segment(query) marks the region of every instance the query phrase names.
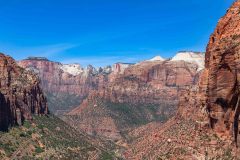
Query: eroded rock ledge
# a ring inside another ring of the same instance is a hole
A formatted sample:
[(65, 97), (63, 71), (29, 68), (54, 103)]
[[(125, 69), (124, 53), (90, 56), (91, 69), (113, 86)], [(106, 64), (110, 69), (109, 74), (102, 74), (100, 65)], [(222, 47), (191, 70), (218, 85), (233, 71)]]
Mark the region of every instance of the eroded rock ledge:
[(21, 125), (25, 119), (31, 119), (33, 114), (47, 114), (48, 110), (46, 100), (40, 87), (39, 86), (40, 82), (37, 76), (31, 72), (25, 70), (17, 65), (15, 61), (10, 57), (0, 53), (0, 130), (7, 130), (9, 126), (15, 125), (16, 124)]

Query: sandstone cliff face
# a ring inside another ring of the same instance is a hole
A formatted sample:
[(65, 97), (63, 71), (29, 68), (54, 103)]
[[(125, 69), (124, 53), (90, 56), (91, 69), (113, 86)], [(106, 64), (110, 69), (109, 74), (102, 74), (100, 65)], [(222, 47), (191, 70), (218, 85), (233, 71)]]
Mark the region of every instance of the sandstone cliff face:
[(75, 94), (83, 96), (83, 97), (87, 95), (89, 91), (93, 89), (97, 89), (97, 85), (98, 81), (95, 75), (94, 68), (90, 66), (85, 70), (76, 75), (68, 73), (63, 70), (64, 65), (60, 64), (61, 63), (53, 62), (48, 60), (36, 59), (28, 59), (17, 62), (19, 65), (25, 68), (27, 68), (34, 71), (38, 74), (41, 79), (42, 83), (42, 86), (45, 91), (59, 93), (68, 93)]
[(177, 112), (176, 117), (184, 118), (189, 120), (190, 119), (198, 121), (200, 121), (203, 123), (208, 123), (208, 115), (206, 106), (206, 102), (207, 96), (206, 97), (207, 91), (207, 78), (208, 74), (207, 70), (202, 70), (202, 71), (198, 73), (198, 81), (197, 83), (182, 90), (181, 91), (179, 95), (178, 111)]
[[(121, 132), (131, 129), (131, 128), (140, 126), (153, 121), (159, 121), (164, 122), (175, 114), (177, 109), (178, 97), (182, 90), (196, 83), (199, 77), (198, 66), (195, 64), (182, 61), (145, 61), (138, 64), (126, 68), (123, 73), (117, 74), (114, 72), (109, 75), (109, 80), (107, 84), (97, 90), (91, 91), (89, 95), (80, 106), (68, 113), (65, 120), (79, 129), (85, 131), (89, 134), (101, 136), (105, 138), (109, 138), (113, 140), (119, 140), (123, 138)], [(133, 122), (137, 122), (130, 125)], [(106, 121), (108, 122), (106, 126)]]
[(19, 67), (15, 61), (10, 57), (0, 53), (0, 130), (7, 130), (10, 125), (18, 124), (21, 125), (23, 120), (27, 119), (31, 119), (31, 114), (47, 114), (48, 110), (46, 102), (46, 98), (44, 96), (40, 87), (40, 82), (37, 76), (30, 72), (23, 69)]
[(63, 113), (73, 108), (79, 106), (82, 100), (88, 96), (89, 92), (93, 90), (97, 90), (103, 86), (104, 86), (107, 81), (108, 70), (109, 68), (102, 69), (98, 71), (90, 65), (85, 69), (80, 68), (77, 64), (69, 65), (64, 65), (60, 63), (50, 61), (46, 59), (33, 57), (25, 60), (19, 61), (18, 63), (21, 67), (26, 68), (33, 71), (38, 74), (41, 80), (41, 86), (48, 97), (49, 103), (49, 108), (54, 114)]
[(218, 24), (216, 29), (210, 38), (210, 41), (207, 48), (206, 57), (206, 71), (209, 73), (206, 79), (207, 83), (206, 104), (207, 109), (209, 113), (210, 123), (211, 127), (218, 133), (227, 136), (231, 136), (234, 129), (235, 139), (237, 139), (238, 131), (238, 122), (240, 111), (240, 106), (239, 102), (240, 96), (239, 90), (240, 74), (240, 13), (240, 1), (237, 0), (227, 12), (225, 16), (221, 18)]
[[(135, 65), (131, 64), (122, 64), (118, 63), (113, 66), (113, 70), (110, 68), (101, 68), (98, 70), (90, 66), (86, 69), (82, 69), (79, 65), (75, 64), (71, 65), (63, 65), (59, 63), (40, 58), (32, 58), (20, 61), (17, 63), (23, 67), (33, 71), (38, 74), (42, 82), (42, 89), (47, 93), (51, 111), (57, 114), (63, 111), (63, 113), (79, 105), (91, 92), (95, 92), (101, 97), (112, 102), (125, 103), (130, 103), (134, 104), (139, 103), (157, 103), (165, 101), (168, 102), (172, 101), (172, 105), (176, 105), (178, 92), (183, 86), (194, 84), (197, 79), (196, 75), (198, 71), (198, 66), (197, 64), (180, 61), (145, 61)], [(65, 102), (67, 100), (70, 106)]]
[[(240, 103), (239, 82), (240, 74), (239, 73), (240, 65), (240, 0), (237, 0), (227, 12), (225, 16), (221, 18), (214, 33), (211, 35), (206, 54), (205, 69), (199, 73), (198, 83), (188, 88), (183, 89), (180, 93), (179, 108), (176, 116), (160, 127), (156, 125), (152, 126), (145, 126), (142, 128), (148, 128), (149, 132), (147, 134), (134, 137), (135, 139), (129, 148), (129, 151), (125, 154), (127, 158), (132, 159), (176, 159), (177, 156), (180, 159), (237, 159), (240, 153), (239, 148), (232, 147), (233, 138), (237, 146), (238, 133), (239, 126), (238, 126), (240, 110)], [(137, 129), (135, 132), (139, 132)]]
[[(227, 12), (225, 16), (219, 20), (219, 22), (214, 32), (211, 36), (207, 48), (205, 64), (206, 69), (202, 72), (199, 85), (195, 86), (196, 90), (185, 92), (185, 95), (181, 98), (179, 112), (182, 117), (191, 117), (186, 114), (188, 109), (197, 113), (191, 116), (205, 124), (208, 122), (209, 126), (221, 137), (224, 139), (230, 139), (234, 138), (236, 143), (238, 136), (238, 125), (240, 110), (240, 91), (239, 93), (240, 66), (240, 1), (237, 0)], [(192, 106), (188, 105), (192, 103)]]
[[(180, 54), (179, 59), (173, 61), (157, 58), (136, 64), (132, 64), (118, 63), (113, 65), (113, 69), (109, 68), (97, 69), (90, 67), (86, 69), (82, 69), (80, 65), (75, 64), (69, 65), (64, 65), (41, 58), (31, 58), (19, 62), (20, 65), (36, 72), (41, 78), (44, 91), (47, 93), (51, 109), (56, 115), (62, 115), (70, 109), (73, 109), (68, 115), (65, 121), (90, 134), (95, 134), (114, 139), (121, 139), (121, 129), (128, 129), (134, 126), (135, 127), (140, 124), (139, 121), (143, 124), (160, 119), (166, 120), (166, 117), (172, 117), (176, 111), (178, 97), (182, 90), (188, 86), (195, 84), (198, 80), (199, 74), (199, 64), (195, 63), (190, 63), (192, 56), (188, 57), (190, 62), (184, 62)], [(137, 123), (129, 125), (131, 120)], [(108, 127), (104, 124), (108, 121)], [(182, 55), (188, 55), (187, 52)], [(132, 114), (127, 115), (130, 111)], [(191, 55), (196, 54), (191, 52)], [(74, 109), (75, 106), (80, 106)], [(61, 112), (63, 114), (57, 114)]]
[(103, 92), (100, 91), (100, 95), (109, 100), (113, 102), (128, 103), (152, 103), (157, 104), (165, 102), (177, 102), (178, 98), (178, 94), (181, 89), (185, 87), (196, 83), (198, 77), (197, 64), (189, 63), (182, 61), (173, 62), (169, 61), (151, 62), (146, 61), (139, 64), (137, 64), (126, 69), (123, 74), (116, 75), (113, 80), (110, 81)]

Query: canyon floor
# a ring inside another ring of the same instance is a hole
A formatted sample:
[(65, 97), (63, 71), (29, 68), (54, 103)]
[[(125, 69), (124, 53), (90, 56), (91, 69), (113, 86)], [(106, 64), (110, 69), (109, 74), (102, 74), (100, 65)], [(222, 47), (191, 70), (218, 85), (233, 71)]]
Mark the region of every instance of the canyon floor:
[(164, 59), (159, 56), (135, 64), (125, 63), (117, 63), (112, 66), (95, 68), (90, 66), (83, 68), (78, 64), (63, 64), (40, 57), (33, 57), (17, 62), (11, 57), (0, 53), (0, 159), (7, 160), (57, 159), (62, 160), (194, 160), (240, 160), (240, 129), (239, 125), (240, 111), (240, 6), (240, 0), (236, 0), (227, 11), (226, 15), (219, 20), (217, 27), (211, 36), (205, 53), (195, 52), (179, 52), (173, 57), (169, 59)]

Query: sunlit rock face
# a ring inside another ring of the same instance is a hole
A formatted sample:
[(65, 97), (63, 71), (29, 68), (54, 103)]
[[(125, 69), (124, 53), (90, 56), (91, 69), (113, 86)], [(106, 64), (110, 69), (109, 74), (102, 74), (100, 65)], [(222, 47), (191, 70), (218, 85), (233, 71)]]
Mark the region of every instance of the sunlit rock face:
[(177, 96), (179, 88), (194, 84), (196, 80), (196, 76), (198, 72), (198, 68), (196, 64), (180, 61), (173, 62), (169, 61), (158, 61), (152, 62), (148, 61), (144, 61), (144, 62), (134, 65), (125, 69), (124, 73), (114, 77), (114, 80), (111, 81), (100, 94), (106, 98), (114, 102), (142, 103), (157, 103), (166, 100), (172, 101), (173, 100), (177, 100)]
[(104, 85), (108, 80), (107, 76), (111, 71), (111, 67), (106, 67), (97, 69), (90, 65), (83, 69), (79, 64), (63, 64), (56, 62), (49, 61), (46, 58), (32, 57), (18, 62), (19, 65), (38, 74), (41, 80), (41, 85), (44, 91), (48, 95), (49, 105), (49, 110), (55, 114), (62, 114), (70, 109), (79, 106), (83, 99), (87, 97), (90, 91), (94, 90), (98, 90), (98, 88)]
[[(121, 134), (122, 132), (137, 126), (154, 121), (160, 120), (165, 121), (176, 113), (179, 95), (182, 90), (198, 82), (199, 77), (198, 64), (187, 62), (181, 60), (177, 61), (161, 60), (156, 60), (144, 61), (134, 65), (132, 65), (124, 69), (123, 73), (116, 74), (116, 72), (112, 72), (108, 77), (108, 83), (97, 90), (90, 92), (89, 96), (85, 99), (81, 105), (68, 113), (65, 120), (70, 124), (91, 135), (96, 135), (113, 140), (119, 140), (123, 139)], [(135, 121), (140, 123), (132, 123)]]
[(213, 34), (211, 35), (206, 54), (206, 69), (208, 72), (208, 76), (206, 81), (208, 81), (207, 90), (207, 108), (210, 114), (210, 121), (211, 127), (219, 133), (227, 135), (232, 135), (232, 130), (235, 129), (235, 133), (238, 126), (238, 118), (240, 113), (239, 106), (239, 100), (240, 66), (240, 14), (239, 16), (240, 8), (240, 1), (238, 0), (232, 6), (227, 12), (225, 16), (221, 18)]
[(31, 114), (47, 114), (48, 110), (46, 100), (40, 87), (40, 81), (37, 76), (33, 73), (26, 70), (18, 66), (16, 62), (10, 57), (0, 53), (0, 116), (0, 130), (7, 130), (10, 125), (14, 125), (16, 124), (21, 125), (23, 120), (32, 118)]
[(81, 66), (76, 64), (68, 65), (64, 65), (60, 63), (56, 62), (53, 62), (48, 60), (35, 58), (35, 59), (32, 58), (30, 59), (23, 60), (18, 62), (19, 65), (25, 68), (27, 68), (34, 71), (38, 74), (41, 79), (44, 90), (51, 92), (63, 92), (68, 93), (77, 94), (85, 96), (85, 95), (92, 86), (94, 86), (94, 80), (92, 80), (92, 78), (91, 74), (95, 74), (94, 73), (93, 67), (90, 66), (86, 69), (85, 70), (80, 67)]
[(135, 64), (129, 63), (122, 63), (118, 62), (120, 63), (116, 63), (112, 66), (113, 70), (113, 73), (118, 74), (123, 74), (125, 70), (126, 69), (131, 66)]
[[(120, 132), (121, 128), (114, 122), (119, 121), (124, 121), (120, 114), (113, 111), (108, 111), (112, 114), (106, 114), (106, 107), (111, 108), (107, 103), (112, 103), (116, 105), (128, 107), (134, 114), (141, 113), (140, 110), (144, 111), (146, 115), (142, 117), (151, 122), (156, 116), (150, 112), (148, 108), (144, 108), (145, 105), (153, 105), (156, 107), (156, 115), (163, 113), (169, 117), (173, 116), (176, 113), (179, 94), (181, 90), (197, 83), (199, 75), (199, 66), (196, 62), (179, 58), (175, 60), (165, 59), (159, 56), (152, 58), (152, 59), (140, 62), (136, 64), (126, 63), (115, 63), (112, 67), (96, 68), (90, 66), (83, 68), (78, 64), (72, 64), (64, 65), (60, 63), (54, 62), (41, 58), (31, 58), (19, 62), (20, 65), (36, 72), (41, 78), (44, 91), (48, 93), (54, 94), (54, 96), (48, 94), (51, 109), (56, 112), (52, 113), (64, 115), (69, 112), (68, 117), (73, 116), (67, 122), (79, 127), (82, 130), (91, 134), (95, 134), (114, 139), (121, 139)], [(191, 53), (191, 57), (201, 57), (204, 62), (204, 57), (197, 53)], [(103, 100), (107, 105), (99, 105), (99, 99)], [(105, 126), (106, 119), (109, 123), (108, 128)], [(113, 117), (114, 113), (117, 117)], [(141, 116), (137, 117), (141, 119)]]
[(179, 52), (170, 60), (173, 61), (183, 61), (192, 63), (197, 64), (198, 68), (198, 71), (202, 70), (203, 68), (204, 70), (204, 63), (205, 57), (204, 59), (205, 54), (201, 52), (184, 51), (183, 51)]
[[(238, 0), (231, 7), (227, 12), (225, 16), (220, 19), (214, 33), (211, 35), (209, 43), (207, 47), (205, 64), (205, 68), (200, 77), (199, 85), (192, 88), (196, 88), (186, 92), (184, 96), (180, 99), (179, 112), (185, 117), (197, 117), (204, 122), (208, 122), (209, 126), (221, 137), (224, 139), (232, 139), (235, 134), (234, 140), (237, 141), (238, 129), (238, 122), (240, 111), (239, 83), (240, 75), (240, 14), (239, 16), (240, 8), (240, 1)], [(188, 114), (191, 112), (196, 112), (196, 114)]]

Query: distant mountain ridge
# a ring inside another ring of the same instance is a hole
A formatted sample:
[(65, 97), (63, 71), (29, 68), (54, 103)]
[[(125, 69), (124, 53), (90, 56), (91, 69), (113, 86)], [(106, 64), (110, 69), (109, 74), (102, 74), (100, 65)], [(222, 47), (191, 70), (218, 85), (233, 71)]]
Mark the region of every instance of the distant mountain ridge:
[[(62, 70), (62, 71), (70, 74), (76, 76), (81, 74), (90, 68), (93, 68), (95, 74), (98, 74), (99, 72), (112, 73), (110, 72), (114, 71), (114, 66), (117, 64), (130, 66), (136, 64), (134, 63), (117, 62), (111, 66), (110, 65), (103, 67), (98, 67), (96, 68), (91, 65), (87, 65), (89, 66), (84, 68), (79, 63), (65, 64), (63, 64), (59, 62), (54, 62), (55, 63), (59, 64), (59, 66)], [(166, 61), (170, 60), (175, 61), (180, 61), (180, 60), (188, 62), (193, 62), (197, 63), (203, 70), (204, 64), (204, 58), (205, 60), (204, 54), (203, 52), (185, 51), (179, 51), (174, 57), (167, 59), (165, 59), (158, 55), (150, 59), (145, 61)], [(35, 57), (31, 56), (21, 61), (19, 61), (20, 66), (21, 65), (23, 61), (45, 61), (52, 62), (54, 61), (51, 61), (44, 57)]]
[[(114, 139), (122, 139), (121, 133), (122, 123), (127, 120), (120, 116), (123, 112), (121, 106), (126, 106), (123, 108), (131, 110), (135, 108), (132, 112), (140, 113), (136, 117), (132, 115), (137, 124), (127, 125), (124, 126), (132, 127), (139, 124), (140, 120), (143, 123), (154, 121), (158, 119), (165, 119), (171, 117), (175, 113), (178, 100), (178, 95), (181, 89), (196, 83), (198, 79), (199, 65), (194, 61), (185, 61), (181, 59), (174, 61), (157, 56), (153, 59), (140, 62), (136, 64), (120, 62), (118, 62), (112, 66), (96, 68), (90, 65), (86, 68), (82, 68), (80, 64), (62, 64), (57, 62), (35, 59), (30, 59), (19, 61), (19, 65), (37, 72), (42, 82), (42, 86), (48, 97), (50, 111), (64, 118), (65, 121), (76, 126), (81, 130), (86, 130), (87, 133)], [(110, 123), (108, 128), (100, 127), (105, 124), (99, 124), (101, 119), (104, 123), (108, 117)], [(86, 118), (81, 120), (81, 125), (77, 125), (79, 120), (78, 116)], [(141, 110), (146, 110), (147, 116), (141, 115)], [(193, 59), (199, 55), (191, 52)], [(119, 106), (118, 110), (113, 110), (114, 106)], [(96, 114), (100, 114), (98, 118), (92, 117)], [(105, 115), (107, 109), (110, 115)], [(67, 118), (63, 115), (69, 112)], [(109, 134), (113, 129), (115, 133)], [(136, 107), (141, 104), (144, 107)], [(101, 99), (101, 105), (100, 103), (99, 99)]]

